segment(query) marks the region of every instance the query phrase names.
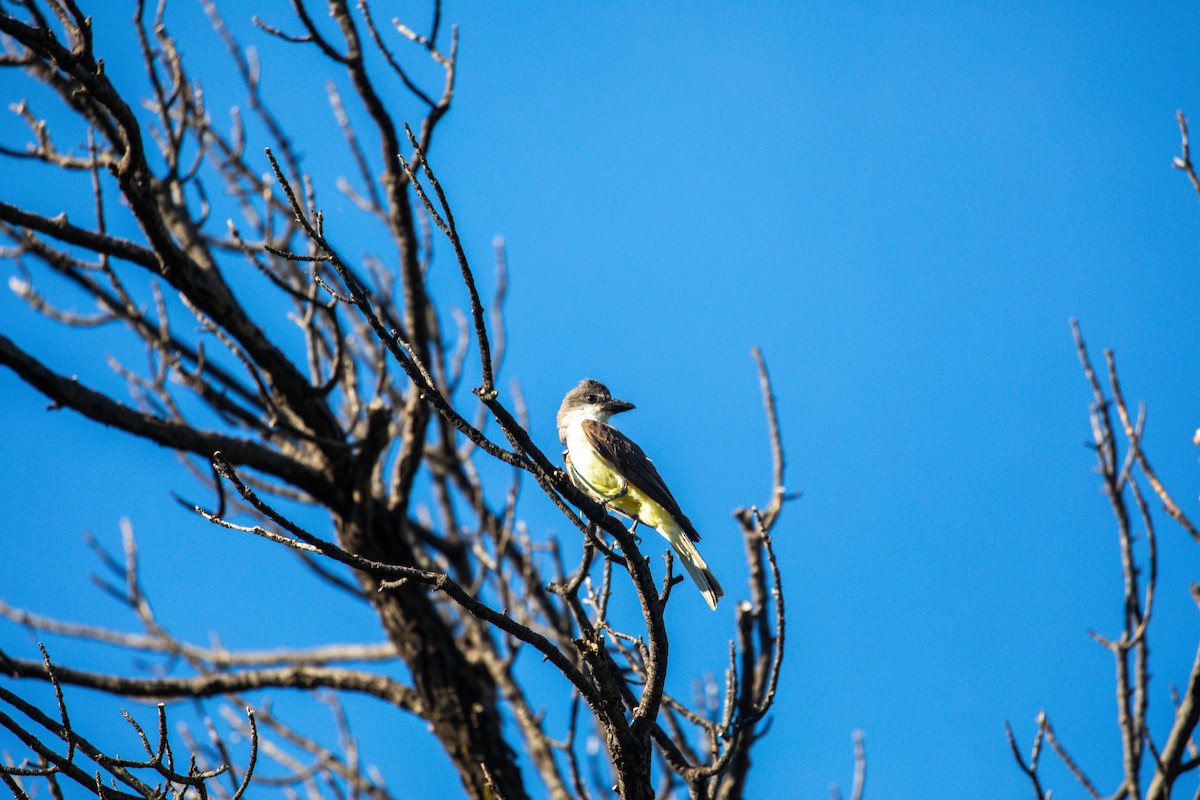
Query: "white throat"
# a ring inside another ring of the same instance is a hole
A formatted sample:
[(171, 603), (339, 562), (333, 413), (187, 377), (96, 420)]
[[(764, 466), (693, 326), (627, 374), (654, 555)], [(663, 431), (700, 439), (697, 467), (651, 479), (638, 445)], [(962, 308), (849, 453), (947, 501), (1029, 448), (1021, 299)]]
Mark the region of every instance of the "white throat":
[(607, 424), (612, 414), (603, 410), (600, 405), (593, 404), (574, 407), (562, 414), (559, 419), (558, 433), (561, 443), (566, 444), (571, 434), (581, 430), (582, 422), (588, 419)]

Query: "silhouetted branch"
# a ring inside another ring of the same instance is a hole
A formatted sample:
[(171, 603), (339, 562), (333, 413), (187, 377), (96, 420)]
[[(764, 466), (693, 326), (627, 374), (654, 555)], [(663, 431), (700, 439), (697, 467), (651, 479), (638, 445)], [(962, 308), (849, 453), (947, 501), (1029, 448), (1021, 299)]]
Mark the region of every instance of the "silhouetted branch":
[[(60, 681), (73, 682), (74, 671), (53, 667), (43, 647), (43, 663), (16, 661), (5, 658), (0, 661), (4, 670), (16, 676), (28, 669), (31, 675), (49, 680), (53, 684), (62, 722), (58, 724), (31, 704), (0, 686), (0, 700), (21, 714), (44, 733), (36, 733), (5, 713), (0, 712), (0, 727), (4, 727), (35, 754), (37, 767), (27, 761), (14, 766), (0, 764), (0, 774), (16, 798), (28, 796), (16, 781), (16, 777), (43, 778), (51, 782), (51, 792), (57, 796), (56, 776), (62, 776), (91, 791), (97, 791), (102, 798), (126, 798), (139, 797), (155, 800), (176, 791), (193, 789), (202, 797), (211, 786), (207, 782), (231, 770), (228, 761), (211, 770), (197, 769), (194, 758), (186, 772), (176, 771), (169, 747), (166, 712), (162, 705), (158, 705), (157, 744), (153, 745), (139, 724), (128, 713), (122, 712), (135, 731), (146, 754), (146, 759), (132, 759), (109, 756), (78, 733), (70, 724)], [(257, 759), (259, 741), (254, 711), (246, 708), (250, 751), (241, 781), (235, 784), (231, 800), (240, 800), (250, 784)], [(99, 774), (90, 774), (78, 765), (83, 757), (110, 776), (114, 788), (107, 788), (99, 781)], [(166, 781), (165, 785), (149, 785), (137, 773), (147, 770)], [(45, 743), (46, 736), (66, 742), (66, 753), (61, 753)], [(117, 789), (117, 784), (130, 791)]]
[[(1123, 630), (1114, 638), (1092, 632), (1093, 639), (1110, 651), (1114, 659), (1117, 707), (1117, 726), (1122, 741), (1122, 781), (1111, 797), (1142, 799), (1143, 766), (1146, 747), (1152, 752), (1153, 768), (1145, 797), (1166, 800), (1176, 779), (1191, 767), (1183, 761), (1200, 718), (1197, 694), (1200, 690), (1200, 653), (1193, 667), (1185, 693), (1179, 701), (1176, 717), (1161, 752), (1155, 749), (1148, 723), (1150, 680), (1148, 633), (1158, 582), (1158, 535), (1155, 522), (1139, 484), (1138, 471), (1155, 490), (1168, 514), (1195, 540), (1197, 535), (1190, 522), (1170, 497), (1150, 465), (1142, 445), (1146, 413), (1142, 406), (1135, 422), (1123, 395), (1112, 350), (1105, 352), (1112, 398), (1107, 395), (1094, 369), (1077, 322), (1070, 322), (1080, 362), (1091, 391), (1090, 420), (1094, 449), (1104, 491), (1114, 515), (1124, 583)], [(1036, 798), (1049, 798), (1037, 774), (1038, 755), (1045, 740), (1092, 799), (1105, 797), (1073, 756), (1064, 748), (1044, 713), (1039, 716), (1037, 733), (1029, 762), (1023, 760), (1006, 722), (1006, 732), (1017, 763), (1030, 779)], [(1138, 562), (1130, 499), (1146, 535), (1145, 569)], [(1115, 407), (1125, 441), (1123, 454), (1110, 409)]]
[[(370, 604), (387, 643), (238, 650), (192, 644), (175, 637), (151, 609), (131, 528), (124, 522), (124, 561), (98, 553), (110, 573), (94, 581), (136, 619), (142, 631), (52, 619), (0, 604), (0, 615), (35, 630), (113, 646), (153, 674), (118, 675), (12, 657), (0, 659), (11, 675), (55, 685), (63, 721), (28, 734), (35, 772), (3, 774), (9, 790), (24, 778), (68, 779), (104, 796), (137, 796), (154, 789), (131, 772), (149, 768), (198, 796), (241, 798), (260, 755), (284, 772), (254, 779), (281, 792), (389, 799), (384, 781), (366, 773), (337, 698), (328, 698), (342, 751), (334, 753), (259, 706), (244, 725), (222, 709), (234, 733), (252, 738), (249, 769), (228, 769), (230, 744), (209, 718), (182, 736), (194, 755), (178, 771), (163, 733), (158, 746), (133, 722), (148, 757), (116, 776), (115, 790), (39, 743), (61, 729), (75, 748), (59, 684), (87, 686), (110, 694), (250, 706), (241, 696), (252, 690), (313, 690), (363, 693), (423, 718), (473, 798), (528, 798), (524, 769), (556, 800), (616, 791), (627, 799), (653, 796), (655, 763), (663, 792), (730, 797), (745, 785), (751, 747), (766, 731), (782, 668), (784, 606), (771, 535), (785, 500), (783, 447), (770, 379), (756, 350), (773, 460), (772, 493), (763, 510), (738, 512), (750, 568), (750, 600), (739, 607), (725, 679), (693, 707), (666, 693), (670, 644), (663, 612), (677, 578), (672, 555), (659, 576), (635, 533), (577, 488), (534, 440), (518, 382), (504, 399), (495, 384), (506, 352), (507, 257), (497, 241), (495, 296), (485, 308), (452, 207), (429, 159), (433, 131), (452, 103), (457, 72), (457, 28), (445, 35), (437, 0), (427, 35), (399, 21), (377, 27), (369, 0), (291, 0), (291, 21), (255, 21), (251, 33), (303, 46), (317, 57), (303, 85), (323, 85), (343, 150), (301, 148), (272, 109), (254, 51), (240, 43), (213, 0), (201, 4), (244, 92), (248, 119), (235, 109), (223, 125), (174, 37), (167, 3), (136, 2), (127, 32), (147, 97), (135, 97), (106, 72), (87, 17), (72, 0), (23, 0), (0, 11), (1, 64), (51, 92), (71, 121), (86, 130), (86, 146), (64, 146), (67, 126), (18, 102), (28, 147), (0, 149), (0, 155), (54, 175), (63, 213), (45, 214), (23, 207), (20, 197), (0, 199), (1, 255), (18, 269), (11, 286), (35, 311), (86, 336), (117, 329), (147, 355), (145, 368), (110, 359), (134, 400), (127, 404), (53, 368), (0, 333), (0, 363), (59, 406), (177, 452), (191, 476), (216, 494), (206, 508), (179, 500), (213, 523), (293, 550), (317, 579)], [(467, 297), (456, 350), (443, 340), (447, 312), (427, 291), (435, 224), (450, 243)], [(529, 503), (526, 473), (576, 530), (581, 553), (572, 572), (563, 564), (573, 542), (532, 531), (520, 512)], [(325, 185), (307, 171), (303, 150), (352, 164), (361, 185), (337, 180), (358, 220), (322, 212)], [(573, 709), (565, 742), (552, 738), (541, 713), (549, 691), (570, 695)], [(413, 154), (406, 162), (393, 105), (408, 99), (425, 111), (419, 126), (403, 127)], [(532, 652), (566, 680), (531, 688), (520, 653)], [(406, 57), (415, 51), (441, 69), (441, 92), (422, 87)], [(472, 342), (479, 353), (479, 387), (463, 398), (458, 389)], [(627, 623), (610, 614), (610, 599), (632, 589), (638, 613)], [(291, 513), (326, 514), (329, 536), (315, 536), (313, 518)], [(73, 311), (77, 294), (96, 302), (97, 313)], [(72, 294), (68, 303), (53, 294), (61, 276)], [(404, 684), (384, 673), (402, 661)], [(591, 724), (598, 751), (580, 733)]]
[(1046, 721), (1044, 712), (1038, 714), (1038, 726), (1028, 761), (1023, 757), (1009, 722), (1005, 720), (1004, 727), (1007, 740), (1014, 759), (1029, 779), (1034, 793), (1035, 800), (1048, 800), (1048, 795), (1042, 787), (1038, 774), (1042, 745), (1045, 739)]
[[(58, 681), (123, 696), (153, 699), (204, 698), (271, 687), (302, 689), (328, 688), (371, 695), (405, 710), (421, 714), (421, 703), (410, 688), (383, 676), (347, 669), (297, 665), (281, 668), (212, 673), (188, 678), (134, 678), (86, 672), (59, 666), (53, 671)], [(42, 663), (5, 656), (2, 663), (5, 671), (10, 677), (52, 679)]]

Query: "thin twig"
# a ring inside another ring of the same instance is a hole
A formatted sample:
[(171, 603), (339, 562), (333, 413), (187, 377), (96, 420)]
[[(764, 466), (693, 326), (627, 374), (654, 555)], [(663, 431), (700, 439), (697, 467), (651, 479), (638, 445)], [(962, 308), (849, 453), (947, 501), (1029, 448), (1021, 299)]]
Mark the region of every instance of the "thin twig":
[(1181, 155), (1173, 158), (1173, 168), (1185, 171), (1196, 192), (1200, 198), (1200, 180), (1193, 166), (1190, 156), (1189, 138), (1186, 118), (1182, 110), (1178, 110), (1176, 117), (1181, 136)]

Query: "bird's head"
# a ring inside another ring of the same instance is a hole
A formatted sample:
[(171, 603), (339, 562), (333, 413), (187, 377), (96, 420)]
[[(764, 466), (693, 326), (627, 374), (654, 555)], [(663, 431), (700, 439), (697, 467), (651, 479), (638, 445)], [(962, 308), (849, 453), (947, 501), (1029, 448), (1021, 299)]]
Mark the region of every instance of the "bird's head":
[(557, 423), (560, 439), (565, 443), (567, 429), (573, 422), (584, 419), (594, 419), (600, 422), (606, 422), (615, 414), (630, 410), (635, 407), (632, 403), (612, 398), (610, 391), (601, 383), (592, 379), (585, 379), (565, 396), (558, 412)]

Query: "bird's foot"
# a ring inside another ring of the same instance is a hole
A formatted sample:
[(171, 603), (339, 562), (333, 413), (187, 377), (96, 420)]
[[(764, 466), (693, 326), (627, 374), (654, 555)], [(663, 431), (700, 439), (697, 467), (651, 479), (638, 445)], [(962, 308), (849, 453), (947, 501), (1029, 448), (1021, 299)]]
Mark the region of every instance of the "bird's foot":
[(603, 509), (607, 512), (611, 504), (624, 497), (628, 494), (628, 483), (622, 482), (618, 490), (614, 495), (604, 498), (600, 503)]

